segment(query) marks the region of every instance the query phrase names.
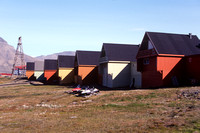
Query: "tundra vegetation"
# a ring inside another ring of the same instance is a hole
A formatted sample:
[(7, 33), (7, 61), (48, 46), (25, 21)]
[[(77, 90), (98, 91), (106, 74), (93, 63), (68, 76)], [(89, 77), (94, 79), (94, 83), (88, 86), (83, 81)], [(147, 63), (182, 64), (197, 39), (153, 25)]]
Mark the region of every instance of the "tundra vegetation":
[[(31, 132), (107, 132), (111, 133), (120, 132), (142, 132), (140, 133), (149, 132), (200, 132), (200, 101), (198, 92), (200, 91), (200, 87), (165, 88), (161, 89), (153, 89), (119, 90), (111, 90), (103, 91), (102, 89), (98, 95), (85, 98), (72, 95), (64, 92), (71, 90), (72, 88), (64, 86), (48, 85), (36, 85), (24, 84), (26, 85), (8, 86), (0, 86), (0, 132), (18, 132), (22, 133)], [(8, 82), (9, 79), (0, 78), (0, 83)]]

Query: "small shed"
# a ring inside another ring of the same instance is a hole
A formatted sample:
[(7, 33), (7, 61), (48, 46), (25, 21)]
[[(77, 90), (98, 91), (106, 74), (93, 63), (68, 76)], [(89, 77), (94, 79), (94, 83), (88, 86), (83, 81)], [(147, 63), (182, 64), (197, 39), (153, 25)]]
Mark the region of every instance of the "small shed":
[(110, 88), (125, 87), (130, 87), (140, 88), (141, 86), (141, 73), (136, 70), (137, 66), (136, 56), (139, 48), (139, 45), (124, 44), (122, 44), (104, 43), (102, 47), (99, 63), (99, 77), (101, 77), (99, 83), (100, 81), (102, 85)]
[(58, 58), (58, 72), (59, 80), (59, 84), (67, 84), (74, 83), (74, 64), (75, 56), (59, 55)]
[(35, 61), (34, 66), (34, 77), (35, 77), (37, 81), (44, 81), (45, 80), (44, 77), (44, 61)]
[(97, 84), (98, 82), (98, 68), (100, 53), (99, 51), (76, 51), (75, 60), (75, 69), (74, 67), (75, 75), (75, 83), (79, 84), (90, 85)]
[(28, 80), (34, 80), (34, 64), (35, 66), (34, 62), (27, 62), (26, 65), (26, 76)]
[(46, 80), (46, 83), (49, 84), (57, 84), (59, 80), (58, 75), (58, 70), (57, 72), (58, 68), (58, 64), (57, 60), (51, 59), (45, 59), (44, 62), (44, 76)]

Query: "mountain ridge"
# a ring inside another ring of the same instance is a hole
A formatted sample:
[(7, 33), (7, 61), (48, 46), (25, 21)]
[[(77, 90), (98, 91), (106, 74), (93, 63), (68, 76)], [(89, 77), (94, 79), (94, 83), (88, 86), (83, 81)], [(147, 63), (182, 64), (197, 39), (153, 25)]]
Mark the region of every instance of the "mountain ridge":
[(65, 51), (61, 52), (48, 55), (43, 55), (35, 57), (35, 58), (40, 60), (49, 59), (57, 59), (57, 56), (60, 55), (64, 55), (75, 56), (75, 51)]

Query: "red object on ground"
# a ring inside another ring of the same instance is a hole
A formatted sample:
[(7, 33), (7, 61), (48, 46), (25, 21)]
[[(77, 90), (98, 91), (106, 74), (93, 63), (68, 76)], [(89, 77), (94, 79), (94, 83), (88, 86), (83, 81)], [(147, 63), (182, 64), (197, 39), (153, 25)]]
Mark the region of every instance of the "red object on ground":
[(75, 88), (71, 90), (74, 92), (81, 90), (81, 88), (77, 87), (79, 88)]

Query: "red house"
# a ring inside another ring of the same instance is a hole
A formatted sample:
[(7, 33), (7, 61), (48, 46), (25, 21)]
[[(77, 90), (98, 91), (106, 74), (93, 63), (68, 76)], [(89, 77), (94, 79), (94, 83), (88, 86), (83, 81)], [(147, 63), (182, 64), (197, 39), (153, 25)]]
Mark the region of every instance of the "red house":
[(44, 62), (44, 76), (46, 79), (46, 84), (58, 84), (59, 79), (58, 74), (58, 70), (57, 72), (58, 67), (58, 63), (57, 60), (51, 59), (45, 59)]
[(200, 75), (199, 72), (200, 64), (199, 66), (200, 54), (200, 41), (196, 35), (188, 34), (190, 35), (178, 34), (162, 33), (150, 32), (146, 32), (143, 39), (137, 55), (138, 71), (142, 72), (142, 87), (145, 88), (159, 87), (176, 86), (185, 85), (185, 83), (189, 82), (190, 78), (195, 78), (195, 80), (199, 80)]

